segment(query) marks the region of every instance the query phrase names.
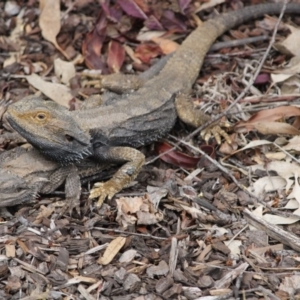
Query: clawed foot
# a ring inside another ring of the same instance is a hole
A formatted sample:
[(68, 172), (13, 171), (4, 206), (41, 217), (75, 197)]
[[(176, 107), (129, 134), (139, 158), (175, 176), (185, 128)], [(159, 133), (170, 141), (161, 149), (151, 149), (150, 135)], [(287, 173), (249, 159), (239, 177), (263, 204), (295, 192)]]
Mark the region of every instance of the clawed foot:
[(218, 144), (221, 144), (221, 135), (226, 140), (228, 144), (231, 144), (232, 142), (230, 138), (226, 132), (218, 125), (212, 125), (201, 131), (201, 137), (207, 142), (213, 136), (216, 140)]
[(105, 199), (108, 198), (109, 200), (112, 199), (113, 196), (123, 188), (119, 188), (114, 181), (106, 181), (108, 182), (100, 183), (95, 183), (90, 193), (89, 199), (93, 199), (99, 197), (97, 202), (96, 205), (98, 208), (101, 207)]
[(80, 203), (78, 199), (67, 199), (63, 201), (63, 206), (57, 217), (58, 218), (62, 217), (63, 215), (68, 214), (71, 216), (72, 216), (74, 211), (76, 211), (77, 215), (80, 216), (81, 214), (80, 207)]

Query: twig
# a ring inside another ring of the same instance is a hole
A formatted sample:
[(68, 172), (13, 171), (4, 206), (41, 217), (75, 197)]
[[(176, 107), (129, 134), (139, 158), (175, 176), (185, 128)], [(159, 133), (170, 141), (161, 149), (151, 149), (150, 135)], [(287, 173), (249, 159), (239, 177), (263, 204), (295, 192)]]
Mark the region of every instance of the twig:
[(257, 37), (252, 37), (243, 39), (233, 40), (222, 42), (214, 43), (210, 49), (209, 51), (216, 51), (224, 48), (235, 47), (247, 44), (254, 43), (259, 41), (263, 41), (268, 39), (268, 36), (255, 36)]
[(112, 232), (119, 233), (127, 235), (133, 235), (143, 237), (155, 239), (160, 240), (165, 240), (169, 238), (158, 237), (148, 234), (142, 234), (130, 232), (120, 230), (116, 229), (107, 228), (99, 227), (93, 227), (93, 229), (104, 231), (108, 231)]
[(270, 223), (269, 223), (262, 218), (257, 216), (251, 212), (247, 209), (245, 209), (244, 212), (244, 216), (248, 223), (255, 227), (256, 228), (263, 231), (267, 233), (267, 235), (278, 241), (283, 244), (288, 246), (294, 250), (298, 252), (300, 251), (300, 241), (299, 237), (291, 233), (284, 230), (277, 226)]

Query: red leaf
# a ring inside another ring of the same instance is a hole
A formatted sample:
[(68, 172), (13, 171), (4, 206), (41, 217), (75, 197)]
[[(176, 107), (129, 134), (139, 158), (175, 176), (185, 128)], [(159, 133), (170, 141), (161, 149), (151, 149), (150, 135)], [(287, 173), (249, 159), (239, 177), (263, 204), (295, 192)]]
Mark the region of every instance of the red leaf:
[(155, 151), (158, 155), (159, 154), (169, 151), (165, 154), (160, 157), (160, 159), (166, 162), (180, 167), (187, 168), (192, 168), (196, 167), (201, 157), (192, 157), (185, 154), (181, 152), (174, 150), (168, 151), (174, 147), (165, 142), (161, 142), (163, 143), (156, 143), (155, 147)]
[[(190, 169), (193, 168), (197, 167), (200, 161), (200, 167), (206, 166), (211, 163), (208, 160), (204, 159), (203, 161), (201, 160), (202, 156), (194, 157), (185, 154), (181, 152), (174, 150), (169, 150), (173, 148), (174, 147), (169, 144), (165, 142), (160, 142), (162, 143), (156, 143), (155, 146), (155, 153), (158, 155), (163, 154), (161, 153), (168, 152), (159, 157), (162, 161), (181, 167)], [(213, 158), (215, 158), (215, 151), (213, 147), (208, 145), (203, 145), (199, 148), (203, 151), (208, 155)]]
[(125, 58), (125, 52), (124, 47), (118, 42), (113, 40), (109, 43), (108, 54), (107, 63), (110, 70), (114, 73), (115, 73), (119, 72), (124, 62)]
[(148, 64), (152, 58), (154, 58), (161, 54), (162, 54), (161, 48), (157, 45), (148, 43), (143, 43), (136, 47), (135, 52), (137, 58), (138, 58), (144, 63)]
[(181, 13), (185, 13), (184, 12), (188, 6), (191, 2), (191, 0), (180, 0), (178, 1)]
[(147, 17), (146, 15), (136, 3), (132, 0), (118, 0), (117, 2), (120, 6), (128, 15), (145, 20), (147, 19)]
[(260, 73), (256, 78), (254, 84), (257, 85), (262, 85), (266, 84), (270, 82), (270, 75), (267, 73)]
[(95, 28), (91, 31), (91, 32), (87, 34), (84, 41), (83, 40), (82, 48), (82, 52), (85, 57), (85, 62), (88, 68), (93, 69), (103, 69), (105, 66), (105, 64), (102, 57), (101, 56), (101, 51), (103, 44), (104, 41), (106, 37), (106, 33), (107, 21), (103, 13), (102, 12), (98, 18)]
[(176, 15), (173, 11), (169, 10), (165, 10), (163, 13), (161, 20), (160, 20), (162, 24), (166, 29), (176, 32), (182, 32), (186, 31), (186, 24), (176, 17)]
[(151, 15), (144, 23), (144, 24), (148, 29), (153, 30), (157, 30), (161, 31), (165, 29), (164, 28), (157, 18), (155, 16)]

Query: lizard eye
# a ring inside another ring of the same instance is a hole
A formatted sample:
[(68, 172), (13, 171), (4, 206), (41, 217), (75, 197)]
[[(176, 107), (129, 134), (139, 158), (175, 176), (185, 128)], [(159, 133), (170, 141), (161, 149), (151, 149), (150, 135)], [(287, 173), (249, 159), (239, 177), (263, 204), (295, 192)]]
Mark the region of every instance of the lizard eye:
[(74, 139), (75, 138), (71, 136), (67, 134), (66, 133), (65, 137), (67, 141), (72, 142)]
[(36, 116), (37, 119), (40, 120), (45, 120), (46, 118), (46, 114), (42, 113), (38, 113)]

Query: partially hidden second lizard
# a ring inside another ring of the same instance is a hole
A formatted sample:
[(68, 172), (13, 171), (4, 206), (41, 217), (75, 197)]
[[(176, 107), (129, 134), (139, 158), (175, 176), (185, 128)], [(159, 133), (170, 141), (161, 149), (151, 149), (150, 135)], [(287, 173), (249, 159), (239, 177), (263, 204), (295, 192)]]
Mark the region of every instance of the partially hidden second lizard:
[(48, 194), (53, 192), (60, 186), (64, 184), (66, 199), (68, 203), (67, 208), (72, 209), (74, 208), (79, 209), (79, 201), (81, 189), (81, 182), (89, 181), (94, 175), (99, 174), (103, 175), (104, 166), (98, 164), (91, 160), (81, 160), (78, 164), (66, 166), (62, 166), (58, 162), (52, 161), (46, 158), (35, 149), (31, 148), (16, 147), (0, 154), (0, 208), (11, 206), (34, 200), (38, 194)]
[[(144, 163), (145, 158), (143, 154), (135, 148), (155, 141), (169, 132), (178, 116), (184, 121), (197, 127), (208, 121), (209, 117), (198, 110), (194, 110), (187, 97), (179, 96), (188, 94), (199, 73), (206, 54), (214, 41), (218, 37), (231, 28), (252, 19), (260, 17), (266, 14), (279, 14), (282, 9), (282, 4), (269, 3), (246, 7), (242, 9), (224, 14), (203, 23), (190, 34), (158, 74), (144, 83), (141, 88), (123, 95), (119, 100), (95, 108), (76, 111), (70, 111), (51, 101), (45, 101), (33, 96), (22, 100), (10, 106), (7, 111), (6, 116), (11, 126), (36, 148), (49, 157), (64, 164), (78, 161), (90, 156), (97, 161), (123, 164), (111, 179), (99, 185), (92, 190), (90, 197), (94, 198), (100, 196), (98, 203), (99, 206), (106, 197), (110, 198), (128, 184), (136, 177)], [(226, 138), (227, 134), (216, 125), (212, 125), (205, 131), (219, 138), (221, 134)], [(286, 13), (300, 13), (300, 4), (293, 3), (286, 5)]]

